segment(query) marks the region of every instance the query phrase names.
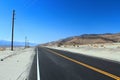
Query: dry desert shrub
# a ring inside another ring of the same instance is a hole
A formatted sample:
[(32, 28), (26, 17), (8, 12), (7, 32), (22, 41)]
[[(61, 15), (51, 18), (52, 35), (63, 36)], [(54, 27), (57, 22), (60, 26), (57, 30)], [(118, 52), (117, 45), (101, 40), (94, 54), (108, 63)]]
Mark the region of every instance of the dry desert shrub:
[(0, 51), (5, 51), (7, 49), (5, 48), (0, 48)]
[(113, 42), (112, 45), (114, 45)]
[(104, 45), (101, 45), (101, 47), (104, 47)]
[(90, 45), (93, 46), (93, 44)]
[(98, 46), (96, 45), (93, 46), (96, 48), (98, 48)]
[(117, 46), (117, 48), (120, 48), (120, 46)]
[(79, 45), (76, 46), (79, 47)]

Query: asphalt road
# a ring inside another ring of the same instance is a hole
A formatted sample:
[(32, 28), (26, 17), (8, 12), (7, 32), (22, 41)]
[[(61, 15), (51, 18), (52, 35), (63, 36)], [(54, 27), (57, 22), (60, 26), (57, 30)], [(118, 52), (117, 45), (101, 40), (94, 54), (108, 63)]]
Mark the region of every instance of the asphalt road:
[[(101, 59), (92, 57), (79, 54), (65, 51), (56, 50), (52, 49), (44, 48), (39, 47), (38, 49), (38, 53), (39, 63), (40, 80), (120, 80), (120, 63), (106, 60)], [(33, 68), (35, 68), (36, 58), (33, 63), (34, 63), (34, 67), (30, 70), (35, 73), (32, 76), (35, 78), (37, 71), (37, 70)], [(38, 80), (36, 79), (29, 79), (32, 80)]]

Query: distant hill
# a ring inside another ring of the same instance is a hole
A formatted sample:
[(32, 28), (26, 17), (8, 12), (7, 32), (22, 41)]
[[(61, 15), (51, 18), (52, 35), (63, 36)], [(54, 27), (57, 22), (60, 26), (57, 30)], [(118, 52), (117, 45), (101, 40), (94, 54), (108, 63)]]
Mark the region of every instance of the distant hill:
[(84, 35), (70, 37), (56, 41), (47, 43), (45, 44), (41, 44), (44, 46), (51, 46), (49, 45), (53, 46), (51, 45), (58, 45), (56, 46), (63, 45), (79, 45), (86, 44), (90, 44), (99, 43), (97, 44), (102, 43), (107, 43), (120, 42), (120, 33), (113, 34), (111, 33), (106, 33), (104, 34), (82, 34)]
[[(7, 47), (11, 46), (11, 42), (10, 41), (0, 40), (0, 46), (4, 46)], [(19, 42), (15, 41), (14, 44), (14, 46), (25, 46), (25, 42)], [(36, 46), (38, 44), (33, 43), (29, 43), (29, 46)]]

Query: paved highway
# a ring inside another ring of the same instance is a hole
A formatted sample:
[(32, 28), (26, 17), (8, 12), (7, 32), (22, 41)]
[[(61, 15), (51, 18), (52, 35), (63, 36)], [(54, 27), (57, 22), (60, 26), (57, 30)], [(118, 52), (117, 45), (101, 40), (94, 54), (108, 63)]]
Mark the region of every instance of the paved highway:
[[(120, 80), (120, 63), (106, 60), (101, 59), (88, 56), (82, 55), (83, 54), (78, 54), (70, 52), (57, 50), (45, 48), (39, 47), (36, 51), (35, 60), (34, 58), (33, 64), (30, 75), (30, 79), (28, 80)], [(35, 65), (39, 64), (38, 65), (38, 66)], [(38, 60), (37, 58), (38, 55)], [(36, 79), (39, 78), (41, 79)], [(39, 66), (39, 70), (38, 68)]]

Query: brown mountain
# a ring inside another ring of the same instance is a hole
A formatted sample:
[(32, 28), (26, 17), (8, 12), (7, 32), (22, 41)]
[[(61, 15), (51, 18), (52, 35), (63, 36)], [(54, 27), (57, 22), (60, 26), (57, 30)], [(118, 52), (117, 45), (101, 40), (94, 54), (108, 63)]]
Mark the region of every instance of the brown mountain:
[(48, 43), (42, 45), (45, 45), (43, 46), (57, 45), (57, 46), (64, 45), (79, 45), (86, 44), (90, 44), (99, 43), (97, 44), (102, 43), (107, 43), (120, 42), (120, 33), (113, 34), (109, 33), (105, 33), (107, 34), (85, 34), (78, 36), (71, 37), (67, 38), (61, 40)]

